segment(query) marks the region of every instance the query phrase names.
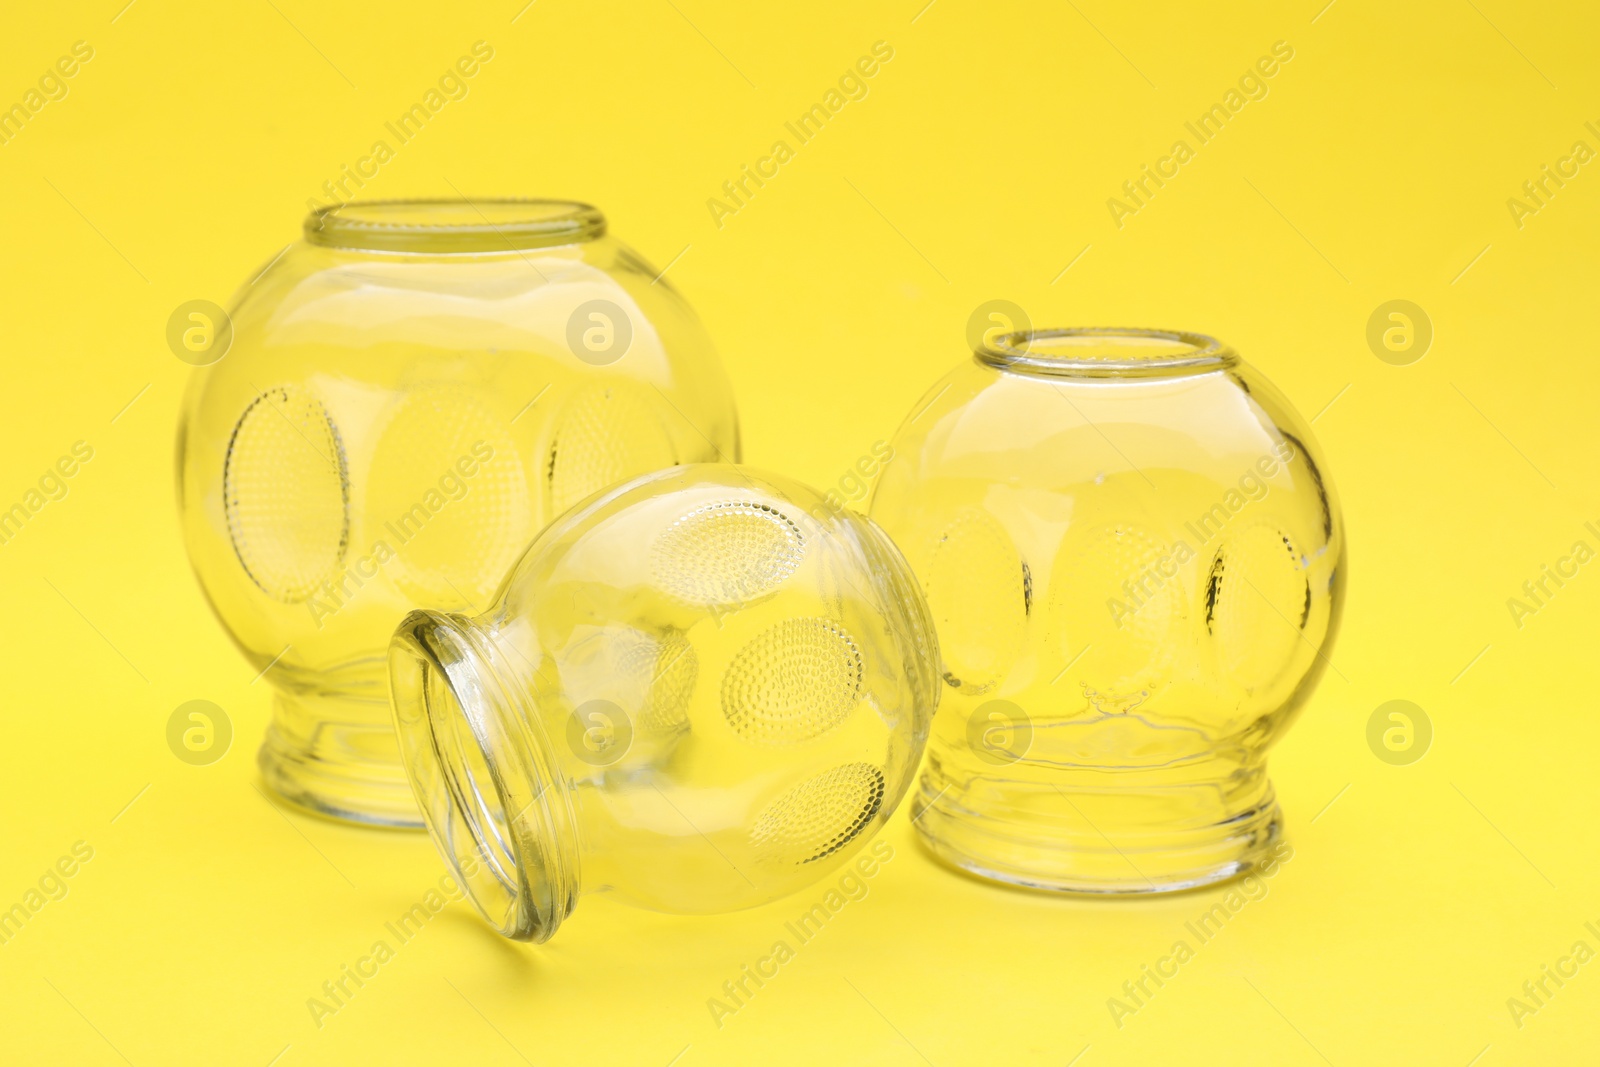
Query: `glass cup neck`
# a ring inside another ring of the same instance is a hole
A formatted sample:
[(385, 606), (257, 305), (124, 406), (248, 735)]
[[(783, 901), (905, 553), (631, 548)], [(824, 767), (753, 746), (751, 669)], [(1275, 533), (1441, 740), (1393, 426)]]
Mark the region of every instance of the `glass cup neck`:
[(606, 221), (600, 210), (582, 202), (538, 199), (498, 199), (478, 200), (421, 199), (381, 201), (353, 201), (319, 208), (307, 217), (303, 227), (306, 240), (313, 245), (354, 251), (432, 254), (510, 252), (593, 241), (606, 233)]
[(1233, 350), (1212, 337), (1192, 332), (1134, 328), (1086, 327), (1024, 330), (1001, 335), (980, 345), (974, 352), (978, 361), (1000, 370), (1027, 375), (1061, 378), (1137, 378), (1186, 376), (1232, 367), (1239, 361)]
[(488, 627), (459, 615), (415, 610), (404, 620), (390, 647), (390, 671), (394, 714), (402, 758), (430, 834), (482, 916), (508, 938), (538, 942), (546, 941), (575, 906), (579, 885), (577, 828), (564, 783), (532, 704), (531, 687), (507, 661)]

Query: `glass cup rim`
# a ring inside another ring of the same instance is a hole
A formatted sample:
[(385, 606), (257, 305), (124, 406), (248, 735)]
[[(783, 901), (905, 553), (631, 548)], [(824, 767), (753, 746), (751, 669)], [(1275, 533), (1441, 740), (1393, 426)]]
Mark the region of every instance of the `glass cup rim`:
[[(1212, 336), (1190, 331), (1131, 327), (1063, 327), (1026, 329), (1003, 334), (980, 344), (974, 351), (978, 361), (1004, 371), (1068, 378), (1111, 378), (1180, 376), (1228, 368), (1239, 362), (1235, 350)], [(1128, 344), (1129, 358), (1075, 358), (1070, 355), (1037, 351), (1037, 343), (1070, 338), (1093, 339), (1113, 346), (1120, 341)], [(1155, 355), (1137, 355), (1138, 348), (1154, 340), (1187, 347), (1187, 351)]]
[(569, 784), (559, 772), (539, 722), (496, 668), (493, 655), (474, 622), (458, 615), (420, 610), (409, 613), (393, 636), (389, 651), (392, 714), (402, 759), (429, 833), (462, 889), (483, 918), (509, 939), (546, 941), (574, 907), (579, 892), (577, 843)]
[(510, 197), (472, 198), (441, 198), (355, 199), (316, 208), (306, 217), (303, 228), (306, 241), (312, 245), (365, 252), (454, 253), (510, 252), (579, 243), (599, 238), (606, 233), (607, 221), (598, 207), (576, 200)]

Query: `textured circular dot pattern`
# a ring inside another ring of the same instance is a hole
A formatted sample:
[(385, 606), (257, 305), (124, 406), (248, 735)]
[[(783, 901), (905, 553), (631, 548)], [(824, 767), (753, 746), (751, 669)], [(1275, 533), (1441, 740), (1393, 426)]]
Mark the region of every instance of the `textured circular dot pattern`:
[(617, 384), (592, 387), (578, 394), (565, 409), (551, 442), (547, 472), (552, 517), (565, 511), (574, 504), (611, 485), (677, 463), (676, 453), (653, 404), (634, 390)]
[(396, 558), (386, 567), (399, 587), (416, 602), (445, 610), (485, 602), (533, 533), (532, 504), (525, 470), (507, 428), (481, 398), (464, 387), (426, 386), (411, 391), (393, 409), (379, 437), (367, 477), (366, 516), (368, 529), (396, 550)]
[(757, 635), (735, 655), (722, 679), (721, 702), (728, 723), (742, 739), (755, 744), (773, 746), (790, 745), (810, 740), (838, 728), (857, 707), (863, 679), (863, 664), (860, 651), (850, 634), (827, 618), (788, 619)]
[(941, 660), (947, 682), (966, 693), (981, 694), (999, 684), (1022, 647), (1031, 603), (1030, 583), (1017, 547), (999, 521), (987, 511), (969, 509), (957, 517), (945, 530), (934, 545), (925, 570), (925, 588), (940, 639)]
[(1204, 614), (1206, 628), (1216, 642), (1221, 667), (1230, 681), (1252, 692), (1278, 680), (1295, 660), (1301, 631), (1307, 622), (1312, 598), (1301, 556), (1288, 536), (1273, 525), (1262, 524), (1249, 527), (1228, 538), (1213, 558), (1205, 591)]
[(876, 767), (863, 761), (838, 766), (796, 786), (764, 809), (751, 828), (751, 841), (758, 853), (769, 860), (800, 865), (822, 859), (846, 846), (870, 825), (882, 806), (885, 790), (885, 775)]
[(625, 648), (620, 657), (620, 669), (641, 695), (636, 721), (639, 732), (655, 734), (675, 733), (689, 725), (688, 709), (699, 674), (698, 658), (693, 648), (681, 634), (673, 633), (660, 640), (642, 636)]
[(703, 505), (678, 519), (658, 536), (652, 548), (652, 566), (657, 582), (673, 595), (690, 603), (708, 606), (727, 606), (747, 602), (772, 592), (796, 572), (805, 554), (805, 539), (795, 522), (772, 506), (754, 501), (732, 500)]
[(1128, 711), (1167, 683), (1172, 652), (1169, 635), (1183, 615), (1182, 574), (1169, 546), (1143, 528), (1129, 524), (1117, 524), (1096, 529), (1086, 541), (1068, 542), (1058, 560), (1062, 618), (1068, 656), (1086, 649), (1077, 672), (1092, 703), (1108, 712)]
[(288, 603), (302, 603), (324, 582), (333, 578), (344, 557), (349, 535), (349, 479), (343, 443), (326, 409), (314, 395), (297, 385), (271, 387), (252, 400), (233, 429), (224, 462), (223, 491), (226, 522), (235, 553), (252, 581), (270, 597)]

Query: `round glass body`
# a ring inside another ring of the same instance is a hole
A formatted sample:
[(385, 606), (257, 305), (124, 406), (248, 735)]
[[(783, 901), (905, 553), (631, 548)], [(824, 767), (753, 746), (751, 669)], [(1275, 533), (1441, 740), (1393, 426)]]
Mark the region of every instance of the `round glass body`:
[(1132, 893), (1186, 888), (1243, 873), (1280, 838), (1280, 813), (1264, 766), (1267, 749), (1288, 727), (1322, 673), (1338, 623), (1344, 577), (1344, 537), (1336, 497), (1308, 427), (1277, 390), (1210, 337), (1156, 330), (1033, 330), (1000, 338), (938, 382), (899, 433), (871, 501), (871, 514), (906, 553), (931, 605), (941, 650), (944, 692), (913, 817), (922, 841), (946, 862), (994, 880), (1069, 891)]
[(564, 515), (537, 539), (508, 578), (497, 602), (476, 619), (438, 611), (413, 612), (395, 635), (390, 662), (395, 717), (407, 769), (436, 843), (487, 920), (510, 938), (543, 941), (571, 911), (581, 891), (607, 890), (643, 907), (674, 912), (721, 912), (768, 902), (821, 878), (851, 856), (892, 814), (919, 763), (938, 690), (934, 639), (926, 607), (905, 560), (869, 520), (827, 504), (819, 493), (792, 481), (730, 465), (696, 465), (645, 476)]
[(739, 456), (736, 413), (721, 365), (691, 310), (658, 274), (606, 232), (604, 217), (588, 205), (549, 201), (348, 203), (312, 214), (302, 241), (288, 247), (238, 293), (231, 309), (231, 348), (195, 372), (184, 405), (177, 452), (180, 515), (193, 566), (216, 613), (250, 662), (276, 691), (274, 716), (259, 757), (265, 781), (282, 796), (321, 813), (375, 824), (422, 825), (400, 763), (387, 702), (386, 647), (397, 621), (420, 604), (447, 610), (480, 610), (533, 534), (574, 503), (617, 481), (675, 464)]

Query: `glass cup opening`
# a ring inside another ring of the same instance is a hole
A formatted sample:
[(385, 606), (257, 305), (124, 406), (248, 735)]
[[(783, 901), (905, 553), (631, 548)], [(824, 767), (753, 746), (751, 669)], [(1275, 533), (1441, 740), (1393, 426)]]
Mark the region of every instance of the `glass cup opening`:
[(304, 238), (313, 245), (365, 252), (452, 253), (505, 252), (572, 244), (596, 239), (606, 233), (606, 219), (596, 207), (576, 201), (504, 198), (477, 200), (427, 199), (347, 202), (319, 208), (305, 219)]
[(475, 647), (466, 623), (433, 612), (413, 612), (397, 635), (390, 654), (395, 720), (403, 758), (430, 833), (460, 885), (483, 917), (503, 934), (514, 939), (541, 942), (549, 938), (575, 902), (576, 886), (571, 884), (570, 836), (554, 803), (548, 762), (519, 744), (507, 731), (507, 715), (514, 714), (490, 661)]
[(1184, 331), (1106, 327), (1079, 327), (1024, 330), (1001, 335), (974, 350), (979, 361), (1004, 371), (1053, 377), (1090, 378), (1166, 377), (1203, 373), (1233, 366), (1238, 361), (1234, 352), (1212, 336)]

